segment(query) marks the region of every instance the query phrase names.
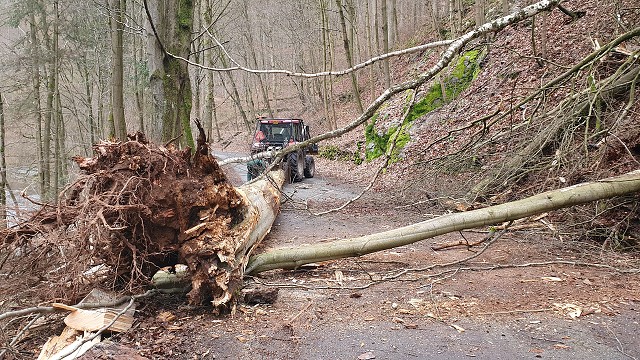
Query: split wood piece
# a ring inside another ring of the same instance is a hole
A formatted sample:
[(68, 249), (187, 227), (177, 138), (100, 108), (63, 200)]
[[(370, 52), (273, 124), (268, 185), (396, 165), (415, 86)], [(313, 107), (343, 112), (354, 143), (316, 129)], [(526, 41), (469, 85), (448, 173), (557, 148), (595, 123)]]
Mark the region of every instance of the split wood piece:
[[(37, 359), (38, 360), (46, 360), (55, 358), (57, 354), (61, 353), (66, 349), (74, 346), (78, 343), (83, 341), (85, 336), (89, 336), (89, 334), (83, 334), (82, 332), (68, 326), (67, 325), (59, 336), (54, 336), (48, 339), (44, 345)], [(101, 341), (101, 337), (99, 336), (94, 339), (85, 343), (71, 354), (62, 358), (61, 360), (69, 360), (77, 358), (89, 350), (92, 346)]]
[[(81, 309), (76, 307), (58, 303), (53, 303), (52, 306), (57, 309), (67, 310), (72, 312), (63, 319), (66, 325), (74, 329), (82, 331), (95, 331), (112, 322), (117, 315), (119, 311), (115, 309), (107, 309), (105, 308), (93, 310), (89, 310)], [(123, 314), (118, 317), (112, 325), (107, 328), (108, 331), (117, 332), (125, 332), (131, 328), (133, 321), (133, 317), (128, 314)]]
[[(133, 323), (133, 316), (135, 309), (133, 306), (123, 314), (119, 316), (118, 315), (127, 305), (126, 303), (118, 307), (110, 308), (100, 308), (89, 310), (85, 309), (81, 309), (77, 307), (53, 302), (52, 306), (57, 309), (67, 310), (72, 312), (64, 319), (66, 325), (77, 330), (84, 331), (96, 331), (109, 324), (113, 321), (115, 322), (105, 330), (113, 332), (125, 332), (131, 328)], [(93, 289), (79, 304), (94, 304), (107, 303), (115, 301), (117, 297), (113, 295), (98, 289)]]

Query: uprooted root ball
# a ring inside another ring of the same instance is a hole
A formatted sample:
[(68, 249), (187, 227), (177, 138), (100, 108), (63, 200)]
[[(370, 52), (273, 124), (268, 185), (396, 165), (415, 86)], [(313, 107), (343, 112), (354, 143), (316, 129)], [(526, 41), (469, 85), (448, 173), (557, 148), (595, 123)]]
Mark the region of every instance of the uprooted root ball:
[[(38, 298), (60, 298), (74, 301), (90, 287), (100, 285), (112, 288), (134, 291), (147, 284), (150, 278), (159, 267), (175, 264), (179, 260), (190, 262), (195, 266), (194, 255), (204, 257), (218, 255), (201, 253), (189, 248), (190, 241), (202, 235), (202, 228), (207, 230), (206, 241), (214, 241), (233, 234), (233, 225), (242, 221), (243, 200), (228, 181), (215, 160), (201, 144), (193, 157), (189, 149), (179, 150), (150, 143), (139, 133), (124, 142), (103, 141), (93, 147), (97, 156), (90, 158), (74, 157), (82, 172), (78, 179), (61, 193), (56, 206), (45, 206), (26, 222), (4, 232), (4, 245), (16, 249), (5, 267), (31, 274), (32, 281), (20, 281), (18, 287)], [(202, 302), (212, 295), (206, 292), (192, 296), (192, 302)]]

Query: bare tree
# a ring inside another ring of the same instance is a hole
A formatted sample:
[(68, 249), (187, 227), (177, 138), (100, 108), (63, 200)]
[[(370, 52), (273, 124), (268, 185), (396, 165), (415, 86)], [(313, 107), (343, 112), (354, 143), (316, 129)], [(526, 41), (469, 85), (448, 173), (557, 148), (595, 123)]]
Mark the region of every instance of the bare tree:
[(29, 15), (29, 32), (31, 44), (31, 49), (30, 53), (31, 57), (31, 65), (30, 69), (32, 82), (34, 111), (35, 116), (36, 132), (35, 136), (37, 149), (38, 163), (38, 177), (39, 193), (42, 197), (48, 192), (49, 178), (49, 174), (47, 170), (47, 156), (44, 154), (50, 150), (44, 146), (44, 137), (50, 135), (43, 133), (43, 122), (41, 100), (41, 91), (40, 56), (39, 41), (37, 33), (37, 28), (35, 10), (32, 10)]
[[(338, 7), (338, 11), (339, 15), (343, 38), (343, 44), (348, 66), (349, 68), (353, 67), (353, 59), (352, 61), (353, 48), (351, 47), (347, 30), (343, 8), (341, 0), (336, 0), (336, 6)], [(354, 98), (356, 102), (357, 106), (359, 112), (363, 112), (363, 107), (358, 84), (357, 78), (355, 72), (352, 72), (350, 75), (353, 91)]]
[(124, 48), (123, 43), (124, 19), (124, 14), (126, 10), (126, 0), (110, 0), (110, 18), (111, 34), (112, 56), (111, 101), (111, 109), (112, 113), (111, 118), (113, 122), (113, 131), (112, 136), (123, 141), (126, 140), (127, 131), (126, 126), (124, 108), (123, 81), (124, 72), (123, 57), (123, 52)]
[[(247, 2), (242, 2), (242, 14), (246, 23), (245, 30), (243, 36), (245, 37), (247, 45), (245, 49), (247, 52), (250, 59), (250, 63), (257, 67), (258, 63), (256, 53), (256, 47), (254, 43), (252, 31), (253, 31), (250, 20), (248, 11)], [(264, 110), (268, 113), (269, 117), (274, 117), (274, 114), (271, 108), (269, 97), (269, 92), (266, 83), (264, 82), (261, 74), (257, 74), (256, 76), (260, 93), (261, 94), (263, 103), (265, 107)]]

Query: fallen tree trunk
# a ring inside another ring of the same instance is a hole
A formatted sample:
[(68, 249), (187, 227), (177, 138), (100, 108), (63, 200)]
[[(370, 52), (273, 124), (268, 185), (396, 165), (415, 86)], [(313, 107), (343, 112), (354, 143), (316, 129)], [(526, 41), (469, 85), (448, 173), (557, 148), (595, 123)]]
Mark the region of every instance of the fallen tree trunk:
[(640, 169), (620, 176), (592, 182), (580, 184), (556, 190), (546, 192), (517, 201), (466, 212), (447, 214), (440, 217), (400, 228), (361, 237), (311, 245), (271, 250), (251, 257), (245, 271), (249, 275), (273, 269), (294, 269), (304, 264), (348, 257), (354, 257), (409, 244), (451, 232), (514, 220), (550, 211), (595, 201), (634, 193), (640, 191)]

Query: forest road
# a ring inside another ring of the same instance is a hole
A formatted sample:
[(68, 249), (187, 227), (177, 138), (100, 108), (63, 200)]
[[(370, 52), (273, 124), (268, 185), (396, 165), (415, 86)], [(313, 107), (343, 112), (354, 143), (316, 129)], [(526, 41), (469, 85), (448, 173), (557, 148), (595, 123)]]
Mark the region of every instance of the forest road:
[[(460, 266), (447, 272), (413, 270), (438, 262), (449, 262), (471, 254), (465, 249), (435, 252), (430, 245), (458, 241), (462, 235), (469, 242), (481, 240), (484, 235), (480, 230), (447, 235), (406, 246), (361, 257), (317, 264), (297, 271), (271, 271), (247, 280), (247, 284), (261, 283), (279, 290), (278, 298), (273, 304), (241, 305), (235, 316), (224, 317), (204, 334), (191, 336), (186, 350), (194, 354), (208, 354), (199, 358), (233, 359), (533, 359), (640, 359), (640, 300), (638, 275), (625, 275), (589, 268), (562, 266), (510, 268), (484, 271), (467, 271)], [(316, 217), (312, 213), (336, 207), (359, 194), (363, 186), (324, 175), (319, 165), (316, 177), (284, 186), (282, 208), (270, 233), (257, 251), (364, 235), (425, 220), (433, 216), (430, 211), (413, 206), (399, 206), (383, 191), (372, 191), (342, 211)], [(516, 263), (570, 256), (555, 249), (556, 239), (543, 239), (538, 235), (514, 232), (508, 234), (472, 264)], [(581, 310), (580, 316), (570, 317), (572, 308)]]

